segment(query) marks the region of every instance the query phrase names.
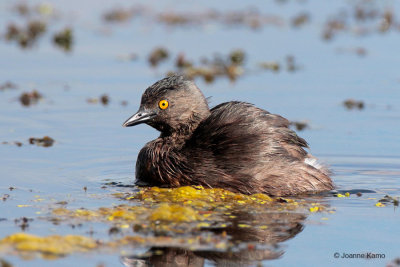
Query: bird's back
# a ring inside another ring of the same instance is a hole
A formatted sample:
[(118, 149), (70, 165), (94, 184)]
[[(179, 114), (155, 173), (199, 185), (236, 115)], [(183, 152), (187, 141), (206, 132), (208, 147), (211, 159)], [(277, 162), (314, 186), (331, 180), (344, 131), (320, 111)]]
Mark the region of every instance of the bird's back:
[(253, 193), (262, 192), (272, 195), (289, 195), (333, 189), (333, 185), (325, 169), (318, 169), (306, 163), (310, 159), (314, 159), (303, 149), (308, 146), (304, 139), (298, 137), (296, 133), (288, 128), (289, 124), (288, 120), (278, 115), (271, 114), (266, 111), (244, 102), (227, 102), (213, 108), (209, 117), (202, 121), (186, 144), (182, 151), (192, 162), (191, 166), (194, 170), (194, 174), (200, 176), (194, 179), (212, 187), (221, 187), (244, 193)]

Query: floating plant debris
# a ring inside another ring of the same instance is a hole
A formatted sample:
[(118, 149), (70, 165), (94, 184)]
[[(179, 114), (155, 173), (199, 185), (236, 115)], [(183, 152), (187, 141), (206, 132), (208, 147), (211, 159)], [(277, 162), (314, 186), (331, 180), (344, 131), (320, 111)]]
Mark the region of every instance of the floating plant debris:
[(36, 6), (30, 6), (25, 3), (18, 3), (13, 8), (20, 16), (27, 17), (34, 15), (39, 15), (48, 16), (54, 14), (54, 9), (52, 5), (47, 3), (42, 3)]
[(218, 77), (227, 77), (229, 80), (234, 81), (243, 74), (244, 70), (242, 67), (245, 61), (246, 57), (244, 50), (233, 50), (226, 56), (215, 55), (212, 59), (203, 58), (200, 65), (195, 65), (186, 59), (183, 54), (180, 54), (177, 59), (175, 64), (178, 69), (175, 71), (170, 72), (170, 74), (177, 73), (183, 73), (188, 77), (193, 79), (197, 77), (202, 77), (204, 81), (210, 83), (214, 81)]
[(21, 3), (17, 4), (14, 8), (14, 9), (19, 15), (24, 16), (28, 15), (30, 14), (32, 10), (31, 9), (27, 4), (23, 3)]
[(26, 48), (30, 47), (43, 35), (46, 30), (46, 24), (43, 22), (34, 20), (27, 23), (26, 27), (20, 27), (14, 24), (8, 24), (7, 31), (5, 35), (6, 40), (10, 41), (14, 41), (18, 43), (22, 48)]
[(25, 92), (20, 95), (19, 99), (20, 103), (24, 106), (29, 106), (33, 104), (36, 104), (39, 100), (43, 98), (43, 96), (36, 90), (31, 91), (33, 92)]
[(338, 48), (337, 51), (340, 52), (346, 52), (355, 54), (361, 57), (366, 56), (367, 54), (367, 50), (365, 48), (361, 47), (357, 47), (353, 48)]
[(135, 13), (135, 10), (133, 9), (116, 8), (107, 12), (103, 15), (103, 19), (108, 22), (125, 22), (131, 19)]
[(301, 131), (305, 129), (309, 128), (309, 126), (308, 122), (304, 121), (292, 121), (291, 120), (290, 125), (294, 126), (296, 130)]
[(23, 232), (24, 231), (29, 227), (29, 222), (32, 222), (33, 220), (32, 218), (22, 217), (23, 218), (16, 219), (14, 220), (15, 224), (19, 226)]
[(399, 206), (399, 198), (397, 198), (387, 195), (386, 195), (381, 199), (379, 200), (377, 204), (379, 203), (383, 204), (387, 204), (391, 203), (395, 206)]
[(22, 142), (16, 141), (13, 142), (3, 141), (2, 144), (13, 144), (19, 147), (20, 147), (24, 144)]
[(365, 105), (363, 101), (359, 101), (352, 99), (348, 99), (344, 101), (343, 104), (344, 105), (346, 109), (351, 110), (356, 109), (360, 110), (364, 109)]
[(53, 145), (54, 141), (55, 140), (48, 136), (44, 136), (43, 138), (32, 138), (34, 137), (29, 138), (29, 143), (31, 144), (35, 144), (39, 146), (47, 147), (51, 147)]
[(71, 28), (65, 28), (64, 30), (58, 33), (54, 34), (53, 39), (53, 41), (55, 45), (61, 48), (65, 51), (71, 51), (72, 46), (73, 42), (73, 33)]
[(108, 95), (104, 94), (105, 95), (102, 95), (98, 98), (89, 98), (88, 97), (87, 102), (91, 104), (96, 104), (100, 102), (100, 103), (104, 105), (104, 106), (109, 104), (110, 100), (110, 97)]
[(310, 15), (307, 13), (301, 13), (292, 18), (292, 19), (291, 23), (293, 27), (298, 27), (302, 26), (310, 21)]
[(363, 2), (361, 1), (356, 5), (340, 11), (338, 14), (330, 16), (324, 26), (322, 37), (326, 40), (332, 40), (338, 33), (349, 33), (357, 35), (365, 35), (377, 33), (384, 33), (393, 30), (400, 31), (400, 22), (395, 19), (394, 8), (387, 7), (383, 8), (371, 2)]
[(275, 72), (278, 72), (280, 69), (281, 68), (279, 63), (277, 62), (262, 62), (257, 65), (262, 69), (271, 70)]
[(290, 72), (294, 72), (300, 69), (300, 66), (296, 64), (295, 59), (295, 57), (290, 55), (286, 57), (287, 71)]
[(108, 105), (108, 104), (110, 100), (109, 96), (107, 95), (102, 95), (100, 98), (101, 103), (104, 105)]
[(179, 69), (183, 69), (192, 67), (193, 65), (193, 63), (187, 59), (184, 53), (179, 53), (175, 61), (175, 67)]
[(0, 91), (11, 89), (16, 89), (18, 88), (16, 84), (13, 83), (8, 81), (9, 82), (6, 82), (2, 84), (0, 84)]
[(169, 56), (169, 53), (167, 49), (163, 48), (155, 48), (150, 54), (148, 58), (148, 61), (152, 67), (157, 67), (161, 62), (166, 60)]

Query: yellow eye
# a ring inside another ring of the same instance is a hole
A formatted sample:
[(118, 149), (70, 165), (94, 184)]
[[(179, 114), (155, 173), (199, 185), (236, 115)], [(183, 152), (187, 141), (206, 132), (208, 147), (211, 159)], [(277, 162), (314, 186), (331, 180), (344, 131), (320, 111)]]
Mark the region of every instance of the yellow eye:
[(167, 100), (161, 100), (159, 103), (159, 105), (160, 109), (164, 109), (163, 110), (167, 108), (168, 108), (169, 103), (168, 102)]

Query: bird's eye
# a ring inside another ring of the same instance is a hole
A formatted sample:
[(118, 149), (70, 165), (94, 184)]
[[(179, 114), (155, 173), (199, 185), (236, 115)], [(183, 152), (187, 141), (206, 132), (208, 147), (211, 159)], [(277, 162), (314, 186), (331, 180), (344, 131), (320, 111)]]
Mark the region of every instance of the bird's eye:
[(159, 103), (159, 105), (160, 109), (164, 109), (163, 110), (167, 108), (168, 108), (169, 103), (168, 102), (167, 100), (161, 100)]

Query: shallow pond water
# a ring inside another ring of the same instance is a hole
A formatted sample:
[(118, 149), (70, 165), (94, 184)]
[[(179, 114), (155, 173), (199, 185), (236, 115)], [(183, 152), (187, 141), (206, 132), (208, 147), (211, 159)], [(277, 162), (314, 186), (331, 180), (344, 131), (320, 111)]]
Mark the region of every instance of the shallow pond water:
[[(400, 257), (398, 236), (400, 235), (398, 201), (400, 194), (400, 65), (398, 46), (400, 38), (399, 4), (394, 1), (337, 1), (330, 3), (315, 1), (274, 1), (264, 4), (254, 1), (219, 2), (211, 1), (149, 1), (142, 5), (137, 1), (55, 1), (50, 5), (40, 1), (26, 1), (31, 10), (28, 16), (15, 13), (15, 1), (8, 0), (0, 2), (0, 86), (9, 81), (16, 85), (17, 89), (0, 88), (0, 144), (0, 167), (0, 187), (2, 200), (0, 204), (0, 239), (22, 232), (40, 237), (78, 235), (95, 240), (96, 249), (75, 245), (70, 254), (29, 252), (0, 245), (0, 259), (16, 266), (69, 266), (77, 264), (84, 266), (165, 266), (168, 261), (194, 266), (319, 266), (384, 266)], [(298, 133), (309, 142), (312, 154), (331, 167), (337, 190), (326, 195), (292, 199), (299, 207), (282, 200), (264, 203), (255, 203), (252, 211), (240, 206), (248, 203), (237, 196), (235, 204), (220, 202), (217, 207), (194, 206), (186, 199), (171, 203), (195, 209), (181, 211), (203, 216), (212, 209), (211, 219), (193, 217), (189, 222), (174, 221), (172, 229), (162, 229), (151, 221), (159, 203), (149, 203), (130, 194), (142, 194), (133, 186), (135, 161), (140, 148), (159, 134), (146, 125), (126, 129), (121, 127), (122, 122), (136, 111), (145, 88), (174, 68), (174, 62), (179, 53), (184, 53), (187, 59), (199, 64), (203, 56), (211, 60), (216, 53), (222, 58), (235, 49), (244, 50), (246, 57), (243, 74), (233, 83), (223, 75), (210, 84), (199, 78), (195, 81), (209, 99), (211, 107), (228, 100), (244, 100), (294, 121), (306, 121), (309, 126)], [(5, 34), (10, 23), (22, 25), (35, 18), (48, 22), (46, 32), (29, 48), (23, 49), (14, 41), (6, 41)], [(112, 209), (120, 205), (147, 209), (133, 212), (144, 216), (133, 220), (118, 221), (115, 214), (101, 213), (104, 218), (68, 217), (65, 211)], [(52, 44), (53, 34), (67, 27), (73, 30), (73, 44), (69, 53)], [(125, 21), (105, 22), (102, 16), (114, 8), (141, 10)], [(187, 11), (197, 20), (188, 23), (168, 25), (160, 19), (160, 13), (178, 14)], [(147, 62), (148, 56), (155, 47), (166, 47), (171, 57), (154, 69)], [(21, 93), (36, 90), (44, 96), (36, 103), (25, 107), (19, 101)], [(344, 21), (344, 26), (335, 30), (331, 40), (323, 40), (328, 20)], [(56, 141), (51, 147), (45, 147), (29, 144), (29, 137), (41, 138), (48, 135)], [(342, 103), (348, 99), (364, 102), (363, 109), (347, 109)], [(258, 67), (263, 62), (279, 64), (279, 72)], [(369, 254), (379, 258), (349, 258), (353, 254)], [(293, 26), (293, 20), (303, 14), (304, 24)], [(261, 26), (255, 28), (253, 18), (263, 15)], [(106, 93), (110, 101), (104, 106), (99, 98)], [(288, 56), (294, 57), (294, 71), (286, 60)], [(211, 9), (217, 11), (218, 19), (208, 15)], [(146, 239), (126, 241), (126, 237)], [(388, 11), (396, 15), (388, 20)], [(232, 22), (231, 12), (236, 12)]]

